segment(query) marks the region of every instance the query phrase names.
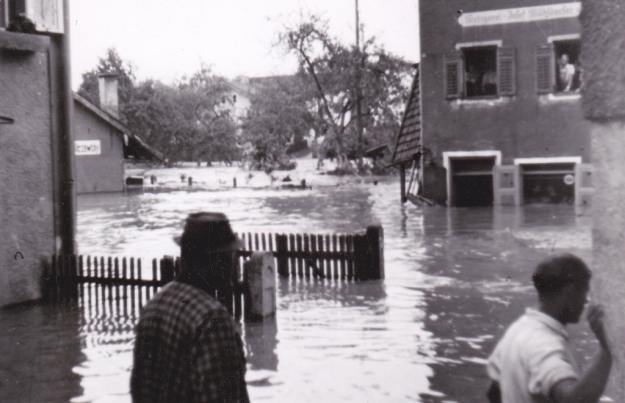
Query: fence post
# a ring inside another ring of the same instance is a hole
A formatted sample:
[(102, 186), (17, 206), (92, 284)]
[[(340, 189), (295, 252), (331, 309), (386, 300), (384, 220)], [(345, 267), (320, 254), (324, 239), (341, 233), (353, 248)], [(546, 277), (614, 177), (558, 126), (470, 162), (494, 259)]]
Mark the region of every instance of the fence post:
[(161, 279), (161, 283), (164, 285), (168, 283), (174, 279), (175, 267), (175, 262), (173, 257), (167, 255), (162, 258), (160, 262)]
[(367, 265), (367, 240), (365, 235), (357, 234), (353, 236), (353, 256), (354, 278), (355, 281), (368, 280)]
[(278, 274), (282, 277), (288, 277), (289, 275), (288, 259), (285, 254), (288, 252), (287, 243), (287, 234), (276, 234), (276, 246), (277, 264)]
[(384, 233), (382, 225), (373, 225), (367, 227), (366, 235), (368, 247), (367, 260), (369, 264), (369, 274), (367, 279), (384, 279), (385, 275), (384, 262)]
[(274, 258), (272, 252), (254, 252), (249, 260), (244, 263), (244, 289), (245, 321), (261, 321), (265, 318), (274, 315), (276, 311), (276, 279), (274, 262)]
[(353, 237), (354, 245), (354, 276), (355, 280), (375, 280), (384, 278), (384, 264), (383, 241), (383, 228), (379, 225), (368, 226), (365, 235), (357, 235)]

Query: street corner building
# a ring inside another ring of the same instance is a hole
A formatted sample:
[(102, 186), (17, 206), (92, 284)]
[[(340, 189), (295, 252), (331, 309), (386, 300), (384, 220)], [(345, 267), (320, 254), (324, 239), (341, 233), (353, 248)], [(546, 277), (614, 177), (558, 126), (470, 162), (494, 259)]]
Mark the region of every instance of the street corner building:
[[(75, 247), (75, 192), (118, 191), (124, 189), (123, 158), (130, 156), (162, 159), (161, 155), (132, 133), (115, 117), (115, 113), (101, 109), (76, 95), (72, 98), (69, 82), (69, 28), (65, 23), (67, 16), (66, 2), (60, 1), (0, 1), (0, 184), (0, 226), (5, 232), (0, 241), (0, 306), (8, 305), (41, 298), (42, 269), (51, 256), (58, 253), (73, 254)], [(107, 90), (105, 105), (116, 104), (116, 82), (105, 74), (102, 83), (115, 90), (114, 96)]]
[(519, 2), (515, 0), (451, 0), (444, 3), (420, 1), (421, 58), (395, 149), (393, 163), (405, 166), (418, 154), (422, 197), (449, 206), (461, 207), (541, 203), (590, 204), (592, 191), (592, 172), (590, 142), (590, 124), (583, 116), (580, 92), (583, 85), (583, 68), (580, 58), (580, 2), (533, 0)]

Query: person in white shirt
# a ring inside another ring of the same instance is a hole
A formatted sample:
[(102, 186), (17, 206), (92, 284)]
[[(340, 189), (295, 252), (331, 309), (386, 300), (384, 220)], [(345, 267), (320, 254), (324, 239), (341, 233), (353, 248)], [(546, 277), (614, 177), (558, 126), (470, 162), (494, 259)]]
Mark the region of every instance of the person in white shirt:
[(560, 87), (560, 91), (569, 92), (572, 90), (576, 69), (574, 65), (569, 62), (569, 58), (568, 54), (562, 54), (558, 62), (558, 74)]
[(487, 370), (492, 383), (487, 395), (491, 402), (519, 403), (556, 402), (598, 402), (608, 381), (612, 360), (609, 344), (604, 327), (604, 315), (601, 305), (590, 304), (587, 310), (587, 320), (601, 347), (585, 371), (581, 371), (571, 351), (566, 325), (579, 321), (587, 301), (591, 272), (581, 258), (571, 254), (562, 254), (547, 258), (538, 265), (533, 275), (533, 281), (539, 297), (539, 306), (537, 310), (530, 309), (507, 329), (488, 361)]

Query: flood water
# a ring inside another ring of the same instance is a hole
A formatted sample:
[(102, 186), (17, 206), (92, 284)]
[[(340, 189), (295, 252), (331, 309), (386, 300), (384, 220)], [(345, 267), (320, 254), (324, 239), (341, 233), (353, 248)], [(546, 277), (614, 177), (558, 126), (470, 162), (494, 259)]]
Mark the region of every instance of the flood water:
[[(359, 402), (419, 401), (424, 402), (481, 402), (488, 384), (483, 364), (505, 327), (536, 301), (530, 279), (535, 264), (551, 251), (569, 251), (591, 261), (591, 218), (589, 212), (572, 206), (534, 205), (521, 208), (466, 208), (421, 207), (400, 203), (398, 177), (340, 178), (316, 174), (313, 161), (305, 161), (303, 168), (293, 173), (274, 173), (279, 179), (289, 174), (297, 185), (304, 178), (312, 190), (279, 189), (262, 171), (249, 178), (247, 172), (233, 167), (200, 168), (190, 167), (140, 172), (158, 176), (158, 190), (124, 195), (81, 195), (78, 200), (78, 249), (84, 255), (152, 258), (180, 254), (171, 237), (180, 234), (186, 214), (199, 211), (224, 211), (229, 217), (235, 232), (342, 233), (363, 232), (368, 224), (379, 223), (384, 227), (385, 280), (358, 283), (330, 280), (308, 282), (279, 279), (277, 317), (260, 324), (242, 324), (248, 365), (247, 380), (251, 401), (292, 402), (344, 401)], [(34, 401), (129, 402), (129, 377), (132, 364), (133, 330), (137, 315), (104, 310), (96, 314), (85, 314), (86, 307), (26, 306), (0, 311), (2, 367), (0, 401)], [(576, 351), (582, 361), (594, 351), (595, 343), (585, 323), (571, 328)], [(192, 188), (180, 179), (181, 174), (194, 176)], [(232, 177), (237, 176), (238, 188), (232, 188)]]

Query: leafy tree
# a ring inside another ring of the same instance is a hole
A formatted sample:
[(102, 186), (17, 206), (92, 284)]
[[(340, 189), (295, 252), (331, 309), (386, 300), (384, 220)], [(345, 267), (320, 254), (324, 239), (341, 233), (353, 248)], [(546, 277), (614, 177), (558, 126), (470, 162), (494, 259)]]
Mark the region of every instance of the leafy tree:
[(279, 76), (253, 80), (250, 98), (250, 108), (247, 115), (242, 122), (242, 138), (247, 146), (246, 154), (252, 168), (257, 169), (283, 168), (291, 165), (286, 152), (289, 145), (294, 139), (306, 136), (311, 128), (314, 121), (307, 104), (309, 94), (305, 84), (299, 76)]
[(230, 162), (239, 158), (239, 152), (236, 142), (236, 127), (229, 115), (228, 109), (222, 106), (222, 95), (226, 90), (223, 79), (210, 74), (210, 70), (204, 67), (190, 79), (186, 78), (174, 85), (167, 85), (154, 81), (149, 81), (139, 84), (135, 89), (134, 95), (127, 107), (128, 125), (132, 131), (144, 137), (148, 143), (156, 147), (164, 153), (170, 163), (193, 160), (209, 162), (219, 160)]
[(108, 48), (106, 58), (100, 58), (98, 64), (94, 69), (82, 74), (83, 80), (77, 93), (92, 103), (98, 106), (100, 106), (98, 80), (98, 75), (104, 73), (116, 73), (118, 77), (118, 93), (119, 111), (120, 119), (127, 124), (126, 107), (130, 102), (133, 96), (136, 79), (134, 73), (134, 67), (128, 62), (122, 60), (115, 48)]
[(191, 77), (184, 77), (178, 82), (172, 85), (167, 85), (157, 81), (151, 80), (136, 84), (132, 65), (122, 60), (115, 49), (108, 49), (106, 58), (101, 58), (97, 66), (92, 70), (83, 74), (83, 81), (79, 89), (79, 94), (99, 106), (98, 75), (102, 73), (116, 73), (118, 77), (119, 105), (120, 118), (132, 132), (139, 135), (152, 146), (164, 153), (170, 163), (187, 160), (206, 161), (224, 160), (229, 162), (239, 159), (239, 148), (236, 143), (236, 125), (230, 117), (228, 106), (220, 102), (228, 89), (226, 82), (223, 78), (213, 75), (208, 67), (203, 66)]
[[(402, 59), (387, 52), (372, 38), (365, 40), (361, 48), (345, 46), (329, 35), (327, 22), (314, 15), (294, 27), (287, 28), (279, 35), (279, 41), (287, 51), (297, 56), (299, 63), (299, 76), (304, 82), (310, 96), (308, 107), (316, 121), (315, 126), (322, 129), (317, 134), (323, 136), (322, 147), (326, 155), (336, 156), (340, 167), (345, 170), (352, 170), (349, 158), (360, 157), (363, 148), (388, 143), (399, 129), (402, 109), (407, 97), (410, 72), (409, 64)], [(361, 94), (361, 115), (364, 130), (362, 144), (358, 133), (356, 111), (358, 90)], [(324, 153), (320, 153), (320, 159), (324, 157)]]

